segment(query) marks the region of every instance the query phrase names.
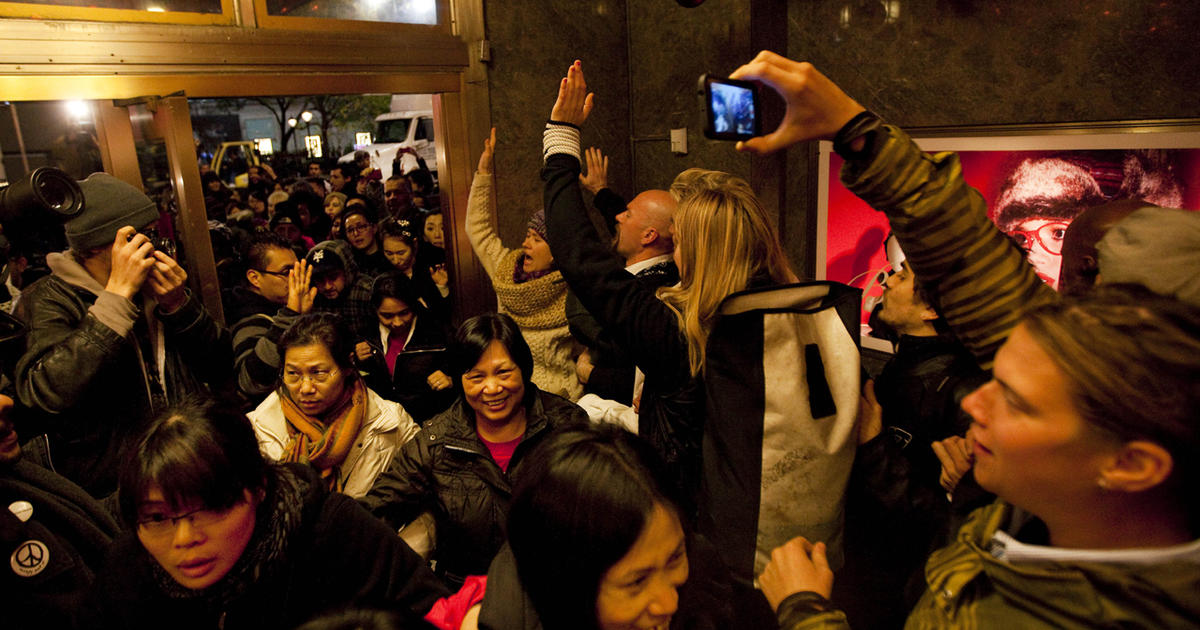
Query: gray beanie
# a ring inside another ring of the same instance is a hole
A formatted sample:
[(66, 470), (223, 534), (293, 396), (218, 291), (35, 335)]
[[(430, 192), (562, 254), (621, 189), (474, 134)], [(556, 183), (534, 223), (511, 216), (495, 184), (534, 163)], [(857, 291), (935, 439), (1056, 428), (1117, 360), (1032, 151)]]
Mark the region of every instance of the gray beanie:
[(113, 243), (120, 228), (130, 226), (139, 229), (157, 220), (160, 216), (155, 203), (137, 188), (107, 173), (97, 172), (79, 183), (83, 193), (85, 206), (83, 212), (66, 223), (66, 236), (71, 249), (78, 251), (85, 251)]
[(1133, 212), (1113, 226), (1097, 244), (1100, 278), (1103, 283), (1131, 283), (1143, 286), (1158, 294), (1173, 297), (1194, 306), (1200, 306), (1200, 212), (1169, 208), (1147, 207)]

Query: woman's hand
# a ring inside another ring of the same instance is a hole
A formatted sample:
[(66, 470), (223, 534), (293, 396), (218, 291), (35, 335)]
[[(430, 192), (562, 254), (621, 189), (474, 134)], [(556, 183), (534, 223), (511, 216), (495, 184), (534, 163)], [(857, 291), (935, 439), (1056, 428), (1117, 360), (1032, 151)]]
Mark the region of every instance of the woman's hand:
[(430, 270), (430, 276), (434, 283), (439, 287), (444, 287), (448, 286), (448, 273), (445, 264), (439, 264), (431, 267)]
[(448, 389), (453, 386), (453, 380), (447, 375), (440, 370), (434, 372), (427, 377), (427, 383), (433, 391), (440, 391)]
[(948, 493), (952, 493), (961, 479), (973, 467), (973, 445), (969, 439), (961, 436), (951, 436), (950, 438), (932, 443), (932, 448), (943, 466), (939, 481), (942, 486)]
[(769, 51), (762, 51), (750, 62), (740, 67), (731, 74), (730, 78), (744, 80), (758, 80), (771, 87), (783, 97), (787, 105), (785, 116), (777, 129), (772, 133), (736, 143), (737, 150), (760, 154), (767, 154), (807, 140), (831, 140), (844, 125), (865, 109), (847, 95), (836, 85), (807, 62), (796, 62)]
[(495, 128), (493, 127), (490, 132), (490, 136), (484, 142), (484, 149), (480, 157), (476, 172), (483, 174), (491, 174), (493, 171), (493, 157), (495, 145)]
[(594, 195), (608, 186), (607, 177), (608, 161), (608, 157), (603, 155), (599, 149), (593, 147), (586, 150), (585, 154), (587, 169), (587, 176), (581, 174), (579, 177), (581, 185)]
[(560, 83), (558, 95), (550, 116), (552, 122), (568, 123), (579, 127), (585, 122), (593, 107), (594, 95), (588, 92), (580, 61), (576, 60), (569, 68), (566, 76)]
[(831, 596), (834, 576), (828, 564), (825, 544), (821, 542), (813, 544), (803, 537), (797, 537), (773, 550), (770, 561), (758, 579), (759, 586), (773, 610), (777, 610), (784, 599), (793, 594), (807, 591), (816, 592), (827, 599)]
[(860, 399), (858, 434), (858, 444), (862, 445), (877, 437), (882, 431), (882, 416), (883, 410), (875, 395), (873, 379), (869, 379), (864, 388), (864, 392)]
[(288, 277), (288, 294), (286, 307), (300, 314), (305, 314), (311, 310), (317, 293), (317, 288), (311, 286), (312, 270), (305, 259), (301, 259), (292, 268)]
[(187, 277), (187, 273), (176, 261), (166, 254), (160, 251), (153, 251), (151, 259), (153, 263), (143, 285), (142, 290), (155, 300), (164, 313), (172, 313), (178, 310), (186, 300), (186, 293), (185, 288)]
[(355, 355), (359, 361), (367, 361), (375, 354), (368, 341), (359, 341), (355, 347)]

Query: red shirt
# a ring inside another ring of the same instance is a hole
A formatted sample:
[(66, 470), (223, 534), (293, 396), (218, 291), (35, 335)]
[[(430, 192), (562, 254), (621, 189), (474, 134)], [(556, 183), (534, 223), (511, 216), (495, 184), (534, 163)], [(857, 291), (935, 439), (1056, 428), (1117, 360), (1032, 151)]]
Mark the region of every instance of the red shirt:
[(493, 458), (503, 471), (506, 472), (516, 447), (523, 438), (523, 435), (515, 439), (507, 442), (492, 442), (485, 439), (480, 436), (481, 441), (486, 445)]

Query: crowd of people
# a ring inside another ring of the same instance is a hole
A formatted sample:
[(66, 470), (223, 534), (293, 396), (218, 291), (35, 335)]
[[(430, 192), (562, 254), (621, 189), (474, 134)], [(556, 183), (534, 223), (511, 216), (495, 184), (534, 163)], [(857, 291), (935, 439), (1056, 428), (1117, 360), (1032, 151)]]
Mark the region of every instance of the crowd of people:
[[(562, 79), (543, 134), (543, 207), (531, 210), (521, 247), (505, 247), (494, 222), (496, 130), (485, 140), (461, 227), (496, 292), (497, 310), (454, 321), (436, 183), (421, 167), (383, 181), (366, 159), (284, 183), (266, 165), (251, 167), (244, 189), (203, 173), (210, 228), (225, 241), (222, 327), (187, 286), (188, 273), (160, 244), (158, 207), (135, 187), (101, 172), (80, 183), (87, 209), (64, 225), (68, 250), (46, 256), (49, 275), (22, 288), (12, 315), (0, 312), (0, 358), (6, 371), (0, 407), (0, 540), (11, 561), (4, 583), (14, 628), (82, 627), (559, 629), (1200, 627), (1200, 509), (1187, 498), (1200, 475), (1200, 214), (1125, 200), (1082, 210), (1063, 234), (1060, 296), (1015, 242), (995, 227), (980, 196), (963, 181), (954, 154), (929, 155), (806, 63), (763, 52), (731, 75), (773, 88), (788, 105), (778, 129), (735, 146), (762, 155), (806, 141), (829, 140), (845, 161), (841, 180), (891, 223), (890, 264), (876, 321), (890, 329), (896, 352), (874, 379), (865, 377), (858, 348), (859, 292), (837, 283), (803, 280), (793, 271), (767, 209), (746, 181), (728, 173), (690, 167), (665, 190), (643, 190), (627, 202), (609, 186), (606, 156), (580, 142), (595, 101), (578, 60)], [(609, 226), (610, 239), (593, 223), (585, 197)]]

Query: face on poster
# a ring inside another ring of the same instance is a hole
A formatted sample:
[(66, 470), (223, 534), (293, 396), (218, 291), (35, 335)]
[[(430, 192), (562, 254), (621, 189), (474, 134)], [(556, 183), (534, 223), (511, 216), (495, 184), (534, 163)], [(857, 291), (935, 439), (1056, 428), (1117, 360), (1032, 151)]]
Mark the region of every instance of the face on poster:
[[(1144, 134), (1141, 142), (1175, 145), (1150, 148), (1103, 148), (1103, 144), (1129, 143), (1131, 134), (1113, 134), (1117, 138), (1084, 136), (1054, 137), (939, 139), (917, 140), (926, 151), (955, 150), (959, 155), (964, 179), (982, 195), (993, 223), (1019, 245), (1044, 282), (1058, 289), (1062, 239), (1074, 218), (1086, 208), (1118, 199), (1134, 198), (1165, 207), (1200, 209), (1200, 148), (1182, 148), (1178, 145), (1200, 147), (1200, 133)], [(876, 283), (880, 271), (890, 270), (883, 244), (890, 230), (886, 218), (843, 187), (838, 177), (842, 162), (839, 156), (829, 151), (825, 214), (825, 278), (857, 286), (872, 295), (882, 292)], [(1024, 148), (1046, 144), (1059, 146), (1041, 149)], [(864, 309), (863, 322), (870, 314)], [(988, 148), (989, 143), (1003, 148)]]

